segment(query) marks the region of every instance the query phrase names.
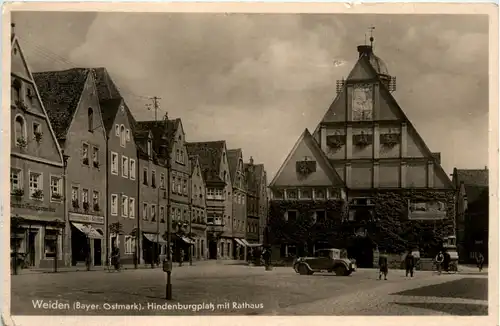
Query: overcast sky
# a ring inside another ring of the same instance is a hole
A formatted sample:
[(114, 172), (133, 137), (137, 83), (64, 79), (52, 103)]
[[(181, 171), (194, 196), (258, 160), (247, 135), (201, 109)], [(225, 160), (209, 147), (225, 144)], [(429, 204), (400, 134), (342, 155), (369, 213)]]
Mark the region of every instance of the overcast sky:
[(25, 12), (12, 15), (25, 54), (33, 71), (60, 70), (75, 67), (106, 67), (137, 119), (153, 119), (155, 113), (146, 109), (149, 95), (161, 97), (161, 115), (168, 111), (170, 118), (181, 117), (189, 141), (226, 140), (229, 148), (242, 148), (246, 162), (251, 155), (256, 162), (265, 164), (270, 181), (305, 128), (313, 131), (336, 95), (336, 80), (346, 77), (357, 59), (356, 46), (364, 43), (365, 32), (371, 24), (375, 26), (375, 53), (386, 62), (390, 74), (397, 77), (397, 90), (394, 94), (400, 105), (433, 152), (441, 152), (443, 168), (450, 174), (453, 168), (484, 168), (488, 163), (488, 25), (487, 16), (431, 15), (357, 15), (237, 14), (71, 13)]

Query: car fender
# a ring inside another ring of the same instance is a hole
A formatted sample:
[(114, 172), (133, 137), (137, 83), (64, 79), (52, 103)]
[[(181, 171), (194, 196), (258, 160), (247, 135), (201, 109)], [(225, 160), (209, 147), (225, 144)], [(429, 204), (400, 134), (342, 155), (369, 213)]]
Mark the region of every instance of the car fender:
[(305, 261), (300, 261), (298, 262), (297, 262), (295, 266), (297, 267), (297, 271), (298, 270), (298, 266), (300, 266), (302, 264), (306, 265), (309, 270), (312, 271), (312, 269), (309, 264)]
[(349, 270), (349, 265), (344, 261), (335, 261), (333, 265), (333, 269), (334, 269), (339, 266), (343, 266), (347, 269), (345, 270)]

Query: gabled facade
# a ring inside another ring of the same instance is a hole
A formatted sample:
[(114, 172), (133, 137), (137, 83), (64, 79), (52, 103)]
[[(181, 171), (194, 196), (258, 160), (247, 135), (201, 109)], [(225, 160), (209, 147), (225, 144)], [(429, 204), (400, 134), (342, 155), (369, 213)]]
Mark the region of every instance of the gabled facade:
[(91, 69), (76, 68), (68, 70), (37, 73), (33, 75), (49, 118), (61, 147), (69, 157), (67, 163), (67, 182), (66, 193), (69, 222), (65, 231), (65, 238), (64, 245), (71, 249), (71, 265), (102, 265), (105, 261), (107, 244), (104, 240), (106, 221), (106, 132), (104, 126), (95, 84), (95, 79)]
[(460, 261), (464, 263), (475, 263), (475, 259), (478, 252), (482, 253), (487, 263), (488, 257), (489, 213), (489, 172), (487, 168), (484, 169), (454, 169), (452, 180), (456, 188), (456, 224), (457, 244)]
[(246, 240), (251, 244), (264, 244), (264, 232), (267, 222), (268, 212), (267, 175), (263, 164), (254, 164), (254, 160), (251, 156), (249, 161), (250, 162), (244, 165), (247, 188), (247, 217)]
[[(109, 203), (107, 210), (107, 222), (106, 233), (107, 245), (109, 249), (108, 257), (115, 246), (119, 248), (121, 261), (126, 264), (131, 264), (137, 256), (136, 230), (138, 229), (138, 198), (139, 194), (138, 181), (138, 163), (137, 150), (131, 126), (133, 122), (129, 121), (128, 108), (121, 97), (106, 100), (107, 94), (102, 93), (102, 87), (98, 87), (101, 108), (107, 140), (106, 156), (107, 164), (106, 168), (107, 188), (106, 197)], [(101, 69), (98, 73), (108, 73)], [(112, 83), (108, 75), (107, 80)]]
[(233, 244), (232, 233), (232, 198), (231, 200), (232, 187), (230, 179), (226, 145), (225, 141), (214, 141), (210, 142), (193, 142), (187, 143), (187, 148), (190, 155), (198, 155), (203, 177), (206, 187), (207, 229), (208, 253), (209, 259), (227, 259), (232, 257)]
[(193, 234), (195, 241), (193, 252), (193, 259), (199, 260), (203, 260), (207, 259), (207, 255), (206, 216), (206, 186), (203, 177), (203, 175), (198, 156), (189, 156), (192, 170), (191, 177), (191, 231)]
[(238, 259), (244, 259), (244, 252), (246, 245), (245, 236), (246, 232), (247, 212), (246, 206), (247, 206), (245, 174), (242, 150), (240, 149), (229, 149), (227, 153), (228, 162), (232, 187), (232, 236), (234, 237), (233, 250), (232, 255)]
[(11, 42), (11, 131), (10, 180), (11, 252), (22, 256), (25, 264), (34, 267), (52, 267), (56, 256), (60, 267), (68, 260), (68, 249), (63, 242), (66, 221), (63, 202), (64, 198), (64, 180), (63, 157), (34, 80), (17, 38), (12, 35)]
[[(350, 237), (356, 235), (356, 240), (346, 239), (343, 244), (361, 266), (371, 266), (373, 259), (373, 251), (378, 248), (393, 252), (402, 252), (411, 248), (419, 249), (422, 255), (432, 256), (441, 244), (439, 240), (454, 233), (453, 219), (454, 213), (454, 187), (440, 164), (440, 154), (432, 153), (391, 94), (395, 89), (395, 77), (390, 76), (384, 62), (374, 54), (373, 45), (358, 45), (358, 60), (347, 79), (337, 82), (337, 95), (313, 134), (314, 142), (320, 149), (325, 166), (330, 166), (345, 185), (349, 207), (345, 218), (349, 227), (343, 226), (343, 233), (348, 232)], [(282, 168), (271, 185), (273, 198), (300, 199), (301, 194), (284, 190), (293, 186), (313, 186), (329, 179), (324, 175), (300, 179), (294, 177), (292, 167)], [(311, 163), (300, 163), (305, 166)]]

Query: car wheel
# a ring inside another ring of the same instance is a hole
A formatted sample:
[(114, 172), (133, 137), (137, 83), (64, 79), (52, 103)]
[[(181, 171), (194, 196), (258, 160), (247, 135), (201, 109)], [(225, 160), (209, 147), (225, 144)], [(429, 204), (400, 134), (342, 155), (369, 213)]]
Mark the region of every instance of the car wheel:
[(307, 275), (309, 274), (309, 270), (305, 264), (302, 264), (298, 266), (298, 270), (300, 275)]
[(347, 275), (347, 270), (344, 265), (340, 265), (336, 267), (335, 268), (335, 274), (338, 276), (343, 276)]

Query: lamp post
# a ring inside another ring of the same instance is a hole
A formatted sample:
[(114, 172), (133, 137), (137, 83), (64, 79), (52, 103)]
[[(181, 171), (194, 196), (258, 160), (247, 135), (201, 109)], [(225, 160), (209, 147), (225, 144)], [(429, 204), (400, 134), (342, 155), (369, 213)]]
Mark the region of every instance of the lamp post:
[[(191, 238), (192, 228), (192, 220), (193, 216), (192, 211), (192, 205), (193, 201), (192, 194), (191, 195), (189, 208), (190, 212), (189, 229), (189, 238)], [(192, 266), (192, 259), (193, 245), (194, 244), (190, 243), (189, 252), (189, 265)]]
[[(64, 150), (62, 150), (63, 162), (63, 201), (64, 227), (63, 231), (69, 224), (68, 211), (68, 205), (67, 201), (70, 196), (68, 196), (67, 191), (67, 170), (68, 160), (70, 156), (65, 154), (64, 155)], [(57, 260), (55, 263), (55, 272), (57, 272)], [(67, 238), (66, 237), (66, 232), (63, 232), (63, 239)], [(62, 251), (64, 251), (64, 240), (63, 241), (63, 249)], [(63, 256), (65, 254), (62, 252)], [(68, 250), (68, 248), (65, 249)], [(57, 246), (57, 241), (56, 244)]]
[[(171, 173), (171, 167), (170, 148), (166, 147), (165, 152), (166, 156), (167, 176), (166, 180), (167, 184), (167, 218), (167, 259), (167, 266), (166, 271), (167, 275), (166, 288), (166, 300), (172, 300), (172, 293), (171, 274), (172, 264), (171, 243), (172, 239), (171, 230), (172, 219), (171, 212), (171, 189), (170, 191), (171, 183), (170, 177)], [(167, 117), (165, 117), (165, 123), (168, 123)], [(166, 139), (162, 140), (166, 143), (167, 141)]]

